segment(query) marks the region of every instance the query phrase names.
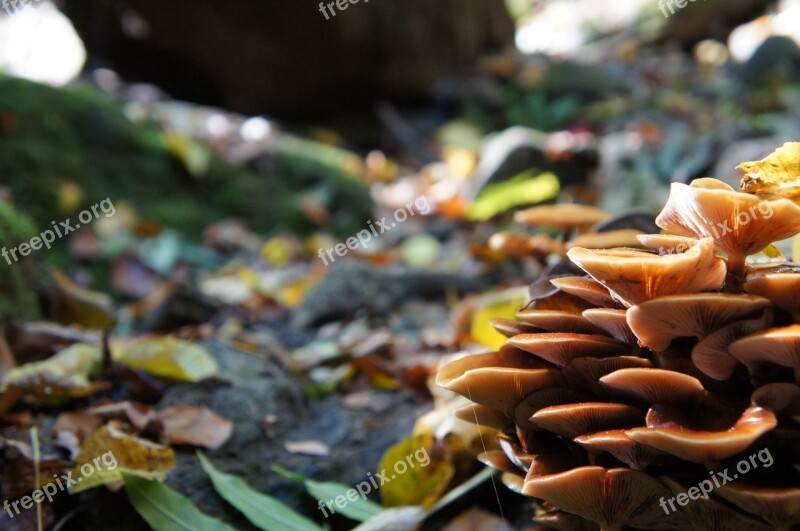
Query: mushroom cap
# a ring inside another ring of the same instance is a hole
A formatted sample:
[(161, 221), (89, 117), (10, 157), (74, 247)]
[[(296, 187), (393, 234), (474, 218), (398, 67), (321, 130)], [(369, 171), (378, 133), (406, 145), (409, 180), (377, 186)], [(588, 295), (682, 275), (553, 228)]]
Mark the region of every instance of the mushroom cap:
[(507, 414), (500, 410), (486, 406), (477, 404), (472, 404), (458, 408), (455, 412), (456, 418), (474, 424), (501, 430), (513, 424), (513, 419)]
[(598, 306), (616, 308), (621, 307), (620, 303), (613, 297), (606, 287), (599, 282), (590, 277), (583, 277), (573, 276), (571, 277), (562, 277), (550, 279), (551, 283), (560, 290), (578, 297)]
[(729, 353), (728, 348), (731, 344), (739, 339), (767, 328), (772, 322), (773, 314), (772, 310), (765, 310), (760, 318), (739, 321), (717, 330), (701, 340), (692, 350), (691, 358), (696, 368), (712, 378), (719, 380), (726, 380), (732, 376), (740, 362)]
[[(551, 511), (541, 514), (537, 514), (533, 519), (534, 522), (545, 529), (551, 529), (559, 531), (598, 531), (599, 527), (595, 523), (582, 518), (576, 515), (561, 511)], [(533, 529), (540, 529), (538, 527)]]
[[(711, 530), (720, 531), (770, 531), (769, 527), (710, 497), (701, 496), (695, 500), (680, 508), (680, 512), (687, 523), (674, 529), (693, 529), (699, 531)], [(666, 476), (658, 478), (673, 491), (671, 492), (676, 495), (687, 492), (692, 485), (680, 483)]]
[(523, 322), (502, 318), (493, 318), (488, 321), (495, 330), (507, 337), (512, 337), (519, 334), (528, 333), (535, 333), (541, 331), (535, 327)]
[(641, 344), (655, 351), (662, 351), (668, 348), (672, 340), (679, 337), (693, 336), (701, 338), (743, 317), (769, 307), (771, 303), (768, 299), (752, 295), (737, 295), (722, 293), (693, 293), (660, 297), (643, 302), (629, 309), (627, 313), (627, 321), (634, 334), (638, 337)]
[(494, 450), (480, 453), (476, 458), (482, 463), (490, 467), (501, 471), (519, 475), (523, 477), (521, 473), (527, 472), (527, 470), (518, 466), (508, 457), (504, 451), (500, 450)]
[(703, 398), (705, 390), (701, 382), (689, 375), (667, 370), (651, 368), (630, 368), (618, 370), (599, 379), (605, 385), (633, 396), (649, 404), (687, 404), (695, 402)]
[(589, 321), (604, 331), (618, 341), (627, 345), (636, 346), (638, 339), (634, 334), (627, 322), (627, 314), (626, 310), (610, 308), (598, 308), (585, 310), (582, 315)]
[(800, 308), (800, 274), (782, 273), (759, 276), (749, 281), (744, 284), (744, 290), (749, 293), (765, 297), (771, 301), (776, 307), (789, 312), (797, 312)]
[(448, 389), (468, 398), (470, 401), (506, 412), (512, 412), (524, 398), (537, 390), (558, 386), (562, 381), (560, 373), (557, 369), (527, 369), (489, 367), (469, 370), (458, 377), (447, 381), (443, 386)]
[(496, 352), (463, 356), (447, 363), (438, 370), (435, 382), (438, 386), (446, 387), (447, 383), (470, 370), (489, 367), (501, 367), (527, 369), (549, 368), (553, 366), (540, 359), (532, 356), (525, 351), (505, 346)]
[(663, 455), (661, 451), (639, 443), (627, 436), (624, 430), (610, 430), (584, 435), (575, 438), (575, 442), (581, 445), (591, 453), (597, 454), (607, 452), (628, 465), (633, 469), (642, 471), (654, 461), (658, 456)]
[(617, 356), (608, 358), (592, 358), (586, 357), (573, 360), (568, 366), (563, 369), (562, 374), (569, 388), (583, 389), (600, 398), (616, 401), (629, 397), (625, 394), (617, 392), (600, 383), (601, 377), (621, 369), (634, 368), (648, 368), (653, 367), (652, 361), (635, 356)]
[(585, 228), (610, 218), (609, 214), (595, 207), (576, 204), (561, 203), (561, 204), (536, 206), (516, 212), (514, 218), (517, 223), (533, 226), (547, 226), (562, 229)]
[(792, 417), (800, 415), (800, 386), (790, 383), (773, 383), (762, 386), (755, 390), (751, 397), (751, 405), (769, 409), (778, 416), (783, 416)]
[(712, 239), (708, 238), (698, 241), (684, 253), (660, 256), (649, 252), (627, 249), (619, 249), (602, 251), (574, 248), (567, 252), (570, 259), (588, 273), (628, 306), (632, 306), (657, 297), (682, 293), (692, 293), (718, 289), (724, 282), (726, 271), (723, 261), (716, 257)]
[(662, 229), (684, 236), (699, 238), (714, 238), (716, 245), (728, 255), (729, 259), (742, 260), (747, 256), (760, 251), (773, 242), (788, 238), (800, 232), (800, 206), (786, 199), (763, 200), (753, 195), (734, 191), (730, 186), (713, 179), (697, 179), (690, 185), (673, 182), (668, 202), (655, 221)]
[(737, 483), (722, 485), (716, 492), (720, 496), (743, 510), (758, 516), (770, 524), (776, 529), (792, 529), (800, 525), (800, 488), (774, 489), (765, 489)]
[(777, 426), (777, 419), (770, 410), (750, 406), (730, 429), (719, 431), (700, 431), (692, 430), (673, 421), (665, 421), (655, 425), (650, 420), (651, 416), (648, 412), (648, 427), (628, 430), (626, 434), (636, 441), (660, 450), (684, 460), (697, 463), (715, 462), (734, 456), (748, 447), (764, 434)]
[(575, 247), (579, 247), (591, 249), (604, 249), (617, 247), (644, 248), (637, 237), (643, 233), (635, 229), (623, 229), (614, 231), (602, 232), (592, 232), (581, 235), (569, 242), (568, 248)]
[(544, 333), (542, 334), (522, 334), (509, 339), (509, 344), (533, 354), (558, 366), (563, 367), (575, 359), (583, 357), (606, 357), (617, 356), (628, 353), (629, 348), (606, 336), (602, 335), (577, 334), (573, 333)]
[(657, 480), (646, 474), (624, 468), (610, 469), (593, 466), (586, 466), (558, 474), (533, 478), (526, 478), (523, 489), (524, 494), (545, 500), (562, 510), (578, 515), (599, 525), (604, 529), (620, 529), (624, 526), (649, 529), (680, 529), (680, 513), (674, 513), (666, 517), (659, 504), (659, 499), (671, 497), (669, 490)]
[(552, 310), (543, 310), (536, 309), (532, 310), (521, 310), (515, 315), (518, 319), (533, 328), (536, 328), (550, 332), (564, 332), (582, 334), (602, 334), (603, 330), (594, 325), (580, 314), (566, 311)]
[(696, 243), (696, 239), (669, 234), (640, 234), (637, 238), (643, 247), (652, 251), (656, 252), (660, 255), (671, 254), (679, 254), (684, 252)]
[(645, 419), (644, 412), (637, 408), (629, 405), (604, 402), (586, 402), (553, 406), (539, 410), (530, 419), (535, 425), (569, 439), (573, 439), (581, 435), (614, 429), (624, 429), (643, 424)]
[(769, 362), (779, 365), (794, 368), (796, 381), (800, 382), (800, 325), (793, 325), (788, 327), (768, 329), (740, 339), (732, 343), (728, 349), (732, 356), (747, 366), (752, 374), (760, 363)]

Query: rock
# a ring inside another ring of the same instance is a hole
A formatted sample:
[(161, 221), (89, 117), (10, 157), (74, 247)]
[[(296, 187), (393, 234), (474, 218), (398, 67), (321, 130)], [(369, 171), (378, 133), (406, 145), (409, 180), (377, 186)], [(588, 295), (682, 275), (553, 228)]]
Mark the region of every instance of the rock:
[(515, 126), (488, 138), (482, 150), (480, 161), (464, 192), (468, 198), (474, 199), (486, 185), (510, 179), (528, 170), (536, 169), (542, 172), (553, 172), (559, 179), (563, 185), (585, 183), (588, 179), (589, 175), (597, 166), (597, 155), (591, 151), (578, 152), (567, 160), (555, 161), (548, 160), (545, 151), (549, 135), (535, 130), (520, 126)]
[(416, 299), (430, 300), (435, 299), (444, 300), (448, 293), (455, 291), (460, 294), (477, 291), (485, 287), (482, 280), (461, 275), (410, 269), (403, 267), (377, 268), (366, 263), (350, 260), (330, 265), (330, 274), (309, 292), (296, 310), (292, 320), (294, 327), (303, 328), (364, 313), (371, 316), (384, 316), (404, 302)]

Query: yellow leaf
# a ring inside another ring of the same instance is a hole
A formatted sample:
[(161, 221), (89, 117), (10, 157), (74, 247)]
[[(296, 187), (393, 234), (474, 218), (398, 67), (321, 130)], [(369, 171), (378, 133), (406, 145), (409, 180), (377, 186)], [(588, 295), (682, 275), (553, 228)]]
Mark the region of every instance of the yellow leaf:
[(528, 297), (527, 288), (522, 287), (487, 295), (478, 300), (478, 308), (473, 317), (470, 333), (474, 341), (493, 350), (497, 350), (505, 344), (507, 338), (496, 330), (489, 324), (489, 320), (495, 318), (515, 319), (516, 313), (526, 304)]
[(789, 198), (796, 202), (800, 201), (800, 143), (794, 142), (785, 144), (768, 157), (760, 161), (742, 163), (738, 168), (744, 171), (745, 175), (742, 180), (742, 191), (755, 194), (760, 196)]
[(279, 292), (275, 296), (277, 301), (283, 306), (287, 308), (295, 308), (301, 303), (307, 291), (314, 286), (318, 282), (312, 277), (306, 277), (291, 282), (281, 288)]
[(89, 376), (98, 369), (102, 359), (102, 355), (99, 347), (85, 344), (75, 344), (61, 351), (47, 360), (31, 363), (15, 368), (8, 372), (3, 382), (3, 389), (13, 387), (33, 395), (38, 398), (55, 398), (87, 396), (99, 390), (103, 385), (89, 383)]
[(116, 319), (111, 298), (106, 294), (89, 290), (77, 285), (66, 275), (62, 271), (55, 270), (52, 275), (57, 287), (55, 294), (55, 310), (58, 320), (62, 324), (77, 324), (85, 327), (98, 329), (109, 327), (115, 323)]
[(454, 467), (449, 462), (431, 457), (435, 438), (429, 433), (423, 433), (408, 438), (391, 447), (381, 459), (379, 466), (383, 484), (379, 487), (384, 507), (395, 507), (419, 505), (429, 508), (443, 495), (454, 474)]
[(186, 341), (172, 338), (147, 338), (124, 344), (112, 350), (115, 360), (126, 365), (135, 370), (143, 370), (157, 376), (192, 382), (196, 382), (214, 375), (218, 374), (218, 365), (203, 347)]
[(97, 429), (86, 442), (77, 458), (72, 478), (79, 483), (70, 486), (70, 492), (74, 494), (101, 485), (110, 484), (121, 485), (123, 473), (151, 480), (163, 481), (171, 470), (175, 467), (174, 451), (168, 447), (156, 444), (147, 440), (134, 437), (109, 426)]

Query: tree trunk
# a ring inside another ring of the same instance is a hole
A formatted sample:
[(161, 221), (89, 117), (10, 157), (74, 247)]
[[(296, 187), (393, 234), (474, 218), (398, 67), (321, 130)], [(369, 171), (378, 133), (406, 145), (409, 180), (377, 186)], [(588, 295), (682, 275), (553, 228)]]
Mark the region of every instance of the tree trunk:
[[(319, 2), (311, 0), (170, 0), (65, 0), (65, 8), (93, 57), (117, 71), (125, 80), (153, 82), (177, 98), (219, 105), (248, 114), (265, 113), (288, 118), (316, 117), (362, 109), (383, 98), (407, 101), (427, 97), (435, 80), (471, 66), (480, 55), (513, 43), (514, 27), (503, 0), (376, 0), (353, 3), (343, 0), (330, 4), (336, 15), (322, 14)], [(347, 7), (341, 12), (335, 5)]]

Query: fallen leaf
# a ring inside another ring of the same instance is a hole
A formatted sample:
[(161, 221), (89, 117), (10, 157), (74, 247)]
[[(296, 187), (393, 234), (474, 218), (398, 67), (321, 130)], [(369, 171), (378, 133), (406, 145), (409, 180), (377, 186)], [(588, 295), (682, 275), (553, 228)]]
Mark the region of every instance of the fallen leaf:
[(472, 318), (470, 333), (474, 341), (490, 349), (497, 350), (506, 343), (507, 338), (490, 325), (490, 320), (494, 318), (515, 319), (516, 313), (527, 303), (527, 288), (516, 288), (486, 295), (479, 298), (476, 304), (477, 308)]
[(330, 450), (327, 445), (319, 441), (310, 441), (285, 442), (284, 446), (287, 451), (296, 454), (325, 457), (330, 454)]
[(123, 478), (123, 473), (146, 479), (162, 481), (175, 466), (175, 457), (172, 448), (156, 444), (150, 441), (132, 436), (110, 426), (104, 426), (97, 430), (84, 445), (76, 460), (73, 479), (79, 482), (69, 488), (72, 494), (101, 485), (108, 485), (112, 487), (119, 487)]
[(126, 401), (125, 402), (106, 404), (92, 407), (87, 410), (87, 414), (108, 418), (113, 418), (125, 420), (139, 430), (145, 429), (152, 421), (156, 419), (156, 415), (150, 407)]
[(109, 387), (108, 384), (89, 382), (89, 376), (95, 373), (100, 366), (102, 355), (99, 347), (91, 345), (76, 344), (63, 350), (48, 360), (28, 364), (15, 368), (9, 372), (3, 382), (3, 389), (16, 388), (37, 399), (51, 399), (68, 398), (88, 396)]
[(163, 410), (157, 413), (157, 417), (163, 424), (163, 434), (171, 444), (183, 444), (204, 447), (210, 449), (217, 449), (227, 442), (233, 432), (233, 423), (206, 408), (194, 406), (175, 406)]
[(191, 382), (195, 382), (218, 374), (218, 367), (216, 362), (203, 347), (186, 341), (172, 338), (146, 338), (124, 343), (115, 347), (112, 343), (113, 357), (115, 361), (122, 363), (135, 370), (142, 370), (157, 376)]
[(744, 162), (738, 166), (745, 174), (742, 180), (741, 187), (743, 192), (752, 193), (760, 196), (789, 198), (796, 202), (800, 201), (800, 143), (785, 143), (785, 144), (763, 160), (752, 162)]
[[(454, 474), (454, 467), (445, 460), (434, 460), (431, 456), (435, 440), (431, 434), (424, 433), (404, 439), (387, 450), (379, 464), (380, 471), (388, 480), (379, 487), (384, 507), (422, 506), (428, 509), (442, 496)], [(419, 458), (424, 455), (426, 459)]]
[(58, 322), (65, 325), (76, 324), (92, 329), (102, 329), (113, 325), (116, 321), (111, 298), (105, 294), (91, 291), (77, 285), (66, 275), (60, 271), (56, 270), (51, 273), (57, 289), (54, 295), (54, 309)]

